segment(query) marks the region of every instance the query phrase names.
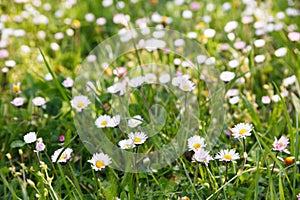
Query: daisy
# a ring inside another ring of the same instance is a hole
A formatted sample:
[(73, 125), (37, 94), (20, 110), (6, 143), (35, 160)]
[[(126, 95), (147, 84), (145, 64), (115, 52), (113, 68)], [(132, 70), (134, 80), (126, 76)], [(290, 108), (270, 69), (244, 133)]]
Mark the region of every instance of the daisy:
[(270, 104), (271, 102), (271, 98), (268, 96), (263, 96), (261, 101), (262, 101), (263, 104)]
[(207, 166), (208, 166), (209, 161), (214, 159), (210, 156), (209, 152), (201, 148), (199, 150), (195, 151), (195, 153), (192, 159), (195, 161), (203, 163)]
[(82, 96), (83, 95), (79, 96), (75, 96), (71, 101), (71, 104), (73, 108), (77, 110), (79, 112), (80, 112), (84, 109), (91, 103), (87, 96)]
[(34, 132), (30, 132), (28, 133), (23, 137), (25, 142), (25, 143), (29, 144), (35, 142), (37, 140), (37, 136), (36, 138), (37, 134)]
[(117, 93), (121, 95), (125, 94), (126, 90), (126, 85), (122, 83), (115, 83), (115, 84), (107, 88), (107, 90), (108, 92), (113, 94), (117, 94)]
[(182, 80), (180, 85), (179, 88), (185, 92), (189, 92), (195, 89), (195, 86), (193, 82), (189, 80)]
[(220, 161), (224, 161), (228, 162), (233, 161), (237, 159), (239, 159), (239, 155), (240, 154), (236, 153), (235, 149), (229, 149), (231, 150), (226, 149), (224, 150), (222, 150), (218, 153), (217, 154), (215, 157), (215, 159), (218, 159)]
[(260, 48), (264, 46), (265, 46), (266, 43), (264, 39), (259, 39), (254, 41), (254, 46), (258, 48)]
[(111, 117), (111, 118), (108, 123), (107, 126), (108, 127), (115, 127), (119, 125), (120, 121), (120, 115), (118, 115)]
[(207, 38), (213, 38), (215, 36), (216, 32), (214, 29), (206, 29), (204, 32), (204, 36)]
[(159, 82), (163, 84), (168, 83), (170, 80), (170, 75), (168, 74), (164, 74), (159, 77)]
[(284, 47), (277, 49), (274, 53), (276, 57), (284, 57), (286, 55), (287, 51), (288, 50)]
[(154, 84), (155, 83), (157, 78), (156, 75), (155, 75), (151, 73), (150, 74), (146, 74), (145, 77), (145, 82), (149, 84)]
[(232, 68), (237, 68), (240, 64), (239, 60), (235, 59), (234, 60), (230, 60), (228, 63), (229, 67)]
[(62, 84), (65, 88), (69, 88), (73, 87), (74, 83), (74, 81), (70, 78), (69, 77), (65, 79), (62, 83)]
[(140, 86), (145, 82), (145, 78), (143, 76), (139, 76), (137, 77), (136, 77), (130, 80), (129, 81), (128, 85), (131, 87), (136, 88)]
[(16, 94), (20, 94), (21, 92), (20, 85), (21, 85), (19, 81), (17, 84), (13, 84), (12, 87), (13, 92)]
[(284, 79), (283, 80), (283, 86), (287, 87), (288, 86), (294, 84), (297, 80), (296, 76), (294, 75), (291, 76)]
[(228, 82), (234, 79), (235, 75), (235, 73), (233, 72), (227, 71), (225, 71), (220, 74), (220, 79), (225, 82)]
[(290, 152), (287, 149), (287, 147), (289, 143), (289, 139), (287, 137), (283, 136), (281, 136), (281, 137), (278, 141), (276, 137), (275, 136), (275, 140), (273, 144), (273, 150), (276, 151), (288, 153)]
[(187, 75), (181, 75), (176, 77), (172, 79), (172, 85), (177, 87), (180, 86), (181, 82), (185, 80), (187, 80), (191, 77), (190, 76), (186, 74)]
[(128, 138), (132, 140), (134, 144), (139, 145), (137, 144), (142, 144), (147, 140), (148, 136), (143, 132), (134, 132), (136, 133), (131, 132), (130, 134), (129, 132)]
[(257, 63), (261, 63), (265, 61), (265, 55), (256, 55), (254, 58), (255, 62)]
[(253, 126), (252, 124), (244, 123), (240, 123), (236, 125), (231, 130), (233, 134), (231, 134), (235, 137), (233, 138), (241, 138), (245, 139), (246, 137), (251, 135), (251, 131), (253, 130)]
[(233, 105), (237, 104), (240, 100), (239, 96), (235, 96), (231, 98), (230, 97), (229, 102), (232, 106)]
[(296, 42), (300, 40), (300, 33), (298, 32), (290, 32), (288, 35), (289, 40), (293, 42)]
[(61, 163), (65, 163), (69, 160), (71, 159), (71, 153), (74, 151), (70, 148), (67, 148), (63, 151), (64, 148), (59, 148), (61, 149), (56, 150), (52, 156), (51, 157), (52, 162), (54, 163), (56, 162)]
[(141, 124), (142, 124), (143, 120), (143, 118), (139, 115), (137, 115), (132, 118), (128, 120), (128, 126), (132, 128), (134, 128)]
[(113, 72), (117, 77), (121, 77), (126, 75), (127, 71), (126, 67), (118, 67), (117, 69), (113, 70)]
[(133, 141), (134, 140), (129, 139), (125, 139), (120, 141), (119, 141), (118, 145), (119, 145), (121, 149), (130, 149), (135, 147), (135, 145)]
[(111, 159), (107, 154), (101, 153), (95, 153), (90, 160), (87, 161), (92, 164), (91, 167), (96, 171), (100, 171), (112, 163)]
[(195, 135), (195, 136), (189, 138), (188, 141), (188, 145), (189, 151), (193, 151), (192, 150), (195, 152), (200, 149), (206, 147), (206, 145), (203, 137), (202, 139), (200, 136)]
[(32, 102), (35, 106), (40, 107), (46, 104), (46, 102), (44, 98), (42, 97), (36, 97), (32, 99)]
[(17, 97), (12, 100), (14, 101), (11, 101), (11, 105), (12, 104), (17, 107), (19, 107), (23, 105), (25, 101), (25, 99), (21, 97)]
[(95, 121), (95, 125), (98, 127), (96, 128), (103, 128), (107, 127), (111, 120), (111, 117), (108, 115), (103, 115), (99, 116)]
[(36, 148), (35, 148), (37, 152), (39, 152), (44, 151), (45, 147), (46, 147), (42, 140), (38, 141), (36, 144)]

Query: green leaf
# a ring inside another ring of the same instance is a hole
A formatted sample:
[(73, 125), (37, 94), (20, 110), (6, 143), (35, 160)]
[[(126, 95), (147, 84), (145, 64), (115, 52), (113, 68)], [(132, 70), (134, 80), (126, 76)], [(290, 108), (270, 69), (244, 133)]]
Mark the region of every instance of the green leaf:
[(26, 143), (24, 141), (20, 140), (15, 140), (17, 141), (12, 142), (10, 146), (12, 148), (18, 148), (23, 147)]
[(62, 103), (60, 99), (56, 97), (54, 98), (50, 101), (49, 100), (46, 104), (46, 112), (51, 115), (54, 116), (56, 116), (59, 112), (62, 106)]

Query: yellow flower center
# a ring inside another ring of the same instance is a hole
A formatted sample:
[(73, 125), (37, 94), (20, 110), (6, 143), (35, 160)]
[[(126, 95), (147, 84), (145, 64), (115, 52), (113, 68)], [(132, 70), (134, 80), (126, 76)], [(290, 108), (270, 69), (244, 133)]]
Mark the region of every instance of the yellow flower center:
[(246, 132), (248, 131), (245, 129), (241, 129), (239, 132), (240, 135), (242, 135)]
[(127, 147), (130, 147), (132, 145), (128, 143), (124, 145)]
[(148, 78), (148, 82), (153, 82), (153, 78)]
[(137, 138), (137, 136), (134, 140), (135, 143), (137, 143), (141, 142), (141, 138)]
[(197, 149), (201, 147), (202, 146), (198, 143), (196, 143), (193, 145), (194, 149)]
[(138, 125), (138, 121), (134, 121), (135, 126), (137, 123)]
[(102, 160), (98, 160), (98, 162), (97, 160), (95, 164), (97, 168), (100, 168), (106, 165), (104, 163)]
[(20, 92), (20, 88), (19, 85), (13, 85), (13, 92), (18, 93)]
[(62, 160), (67, 158), (67, 155), (64, 154), (60, 156), (59, 160)]
[(188, 85), (184, 85), (183, 88), (184, 90), (188, 90), (189, 89)]
[(101, 123), (102, 127), (103, 126), (107, 125), (107, 121), (105, 120), (104, 119)]
[(232, 159), (232, 156), (229, 154), (225, 154), (224, 157), (225, 159), (230, 160)]
[(83, 102), (79, 102), (77, 105), (78, 108), (80, 108), (84, 107), (84, 103)]

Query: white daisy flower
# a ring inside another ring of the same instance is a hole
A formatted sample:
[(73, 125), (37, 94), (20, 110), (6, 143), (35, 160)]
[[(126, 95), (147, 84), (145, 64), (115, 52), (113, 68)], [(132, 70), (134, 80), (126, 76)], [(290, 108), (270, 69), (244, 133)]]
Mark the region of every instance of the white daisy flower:
[(36, 144), (36, 148), (35, 148), (37, 152), (39, 152), (44, 151), (45, 147), (46, 147), (42, 140), (38, 141)]
[(108, 92), (113, 94), (117, 94), (117, 93), (121, 95), (125, 94), (126, 90), (126, 85), (123, 83), (115, 83), (115, 84), (107, 88), (107, 90)]
[(56, 162), (61, 163), (65, 163), (69, 160), (71, 159), (71, 153), (74, 151), (70, 148), (67, 148), (63, 151), (64, 148), (59, 148), (61, 149), (56, 150), (52, 156), (51, 157), (52, 162), (54, 163)]
[(213, 38), (215, 36), (216, 32), (214, 29), (206, 29), (204, 32), (204, 36), (208, 38)]
[(193, 154), (192, 160), (195, 161), (202, 163), (204, 163), (207, 167), (209, 162), (209, 161), (214, 159), (210, 156), (210, 155), (208, 151), (207, 151), (202, 148), (201, 148), (197, 150), (196, 149), (194, 156)]
[(234, 60), (230, 60), (228, 63), (229, 67), (232, 68), (237, 68), (240, 64), (239, 60), (235, 59)]
[(133, 144), (139, 145), (137, 144), (142, 144), (147, 140), (148, 136), (143, 132), (132, 132), (128, 134), (129, 139), (130, 139), (135, 143)]
[(168, 74), (164, 74), (159, 77), (159, 82), (163, 84), (168, 83), (170, 80), (170, 75)]
[(283, 47), (278, 49), (274, 52), (274, 53), (276, 57), (284, 57), (285, 56), (287, 52), (287, 48)]
[(145, 78), (143, 76), (139, 76), (134, 78), (133, 78), (129, 80), (128, 84), (131, 88), (132, 87), (136, 88), (140, 86), (145, 82)]
[(231, 98), (230, 97), (229, 102), (232, 106), (233, 105), (237, 104), (240, 100), (239, 96), (235, 96)]
[(107, 154), (101, 153), (95, 153), (90, 160), (87, 161), (92, 164), (92, 168), (96, 171), (100, 171), (112, 163), (111, 159)]
[(69, 88), (73, 87), (74, 83), (73, 79), (72, 79), (68, 77), (68, 78), (65, 79), (62, 83), (62, 84), (65, 88)]
[(120, 115), (116, 115), (116, 116), (111, 117), (110, 121), (108, 122), (107, 127), (115, 127), (119, 125), (120, 121)]
[(233, 134), (231, 134), (235, 137), (233, 138), (243, 138), (245, 139), (246, 137), (251, 135), (251, 131), (253, 130), (253, 126), (252, 124), (244, 123), (240, 123), (236, 125), (231, 130)]
[(21, 97), (17, 97), (15, 98), (11, 101), (11, 105), (12, 103), (14, 106), (19, 107), (23, 105), (25, 101), (25, 99)]
[(44, 98), (42, 97), (36, 97), (32, 99), (32, 102), (35, 106), (40, 107), (46, 104), (46, 102)]
[(71, 106), (79, 112), (80, 112), (84, 109), (91, 103), (87, 96), (83, 96), (82, 95), (78, 96), (75, 96), (71, 101)]
[(294, 75), (291, 76), (284, 79), (283, 80), (283, 86), (287, 87), (288, 86), (294, 84), (297, 80), (296, 76)]
[(237, 28), (238, 26), (238, 22), (236, 21), (231, 21), (227, 23), (224, 28), (225, 32), (229, 33), (230, 32), (231, 32)]
[(256, 55), (254, 58), (255, 62), (257, 63), (261, 63), (265, 61), (265, 55)]
[(275, 140), (273, 144), (273, 150), (275, 151), (284, 152), (289, 154), (290, 153), (287, 148), (287, 147), (289, 143), (289, 139), (287, 137), (283, 136), (281, 136), (281, 137), (278, 141), (276, 137), (275, 136)]
[(189, 80), (182, 80), (180, 84), (179, 88), (185, 92), (189, 92), (195, 89), (195, 86), (193, 82)]
[(263, 96), (261, 100), (263, 104), (270, 104), (271, 102), (271, 98), (268, 96)]
[(188, 75), (181, 75), (179, 76), (178, 76), (172, 79), (172, 85), (177, 87), (180, 86), (181, 82), (185, 80), (187, 80), (191, 77)]
[(36, 132), (31, 132), (27, 133), (24, 137), (23, 136), (25, 143), (29, 144), (35, 142), (37, 140), (37, 136)]
[(155, 74), (149, 73), (151, 74), (146, 74), (145, 77), (145, 82), (149, 84), (154, 84), (155, 83), (157, 78)]
[(12, 89), (15, 94), (20, 94), (21, 92), (21, 83), (19, 82), (16, 84), (12, 84)]
[(193, 151), (192, 150), (195, 152), (201, 148), (207, 147), (206, 146), (204, 139), (205, 138), (202, 138), (199, 136), (196, 135), (188, 139), (188, 145), (189, 151)]
[(223, 71), (220, 75), (220, 79), (225, 82), (228, 82), (234, 79), (235, 75), (235, 73), (233, 72), (227, 71)]
[(132, 128), (134, 128), (141, 124), (142, 124), (143, 120), (143, 118), (139, 115), (137, 115), (132, 118), (128, 120), (128, 126)]
[(111, 117), (108, 115), (103, 115), (99, 116), (95, 121), (95, 125), (98, 127), (96, 128), (104, 128), (108, 126), (108, 125), (111, 121)]
[(120, 141), (119, 141), (118, 145), (119, 145), (121, 149), (130, 149), (135, 147), (135, 145), (133, 141), (134, 140), (129, 139), (125, 139)]
[(265, 46), (266, 43), (264, 39), (259, 39), (254, 41), (254, 46), (258, 48), (260, 48), (264, 46)]
[(228, 162), (236, 160), (240, 158), (238, 153), (234, 150), (236, 149), (229, 149), (231, 150), (226, 149), (224, 150), (222, 150), (218, 153), (217, 154), (215, 157), (215, 159), (218, 159), (220, 161), (224, 161)]

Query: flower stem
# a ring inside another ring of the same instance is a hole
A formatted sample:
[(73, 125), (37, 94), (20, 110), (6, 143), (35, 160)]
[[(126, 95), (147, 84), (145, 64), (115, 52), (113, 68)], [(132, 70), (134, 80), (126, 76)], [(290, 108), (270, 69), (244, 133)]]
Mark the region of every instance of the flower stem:
[(243, 145), (244, 153), (243, 157), (244, 155), (244, 159), (241, 171), (243, 171), (246, 163), (247, 157), (245, 157), (246, 153), (246, 141), (244, 137), (243, 139)]
[[(276, 160), (274, 160), (274, 161), (271, 172), (271, 177), (272, 175), (276, 164)], [(279, 152), (277, 152), (275, 156), (277, 158)]]
[(225, 178), (225, 182), (227, 182), (228, 178), (227, 180), (228, 176), (228, 162), (226, 162), (226, 171)]

